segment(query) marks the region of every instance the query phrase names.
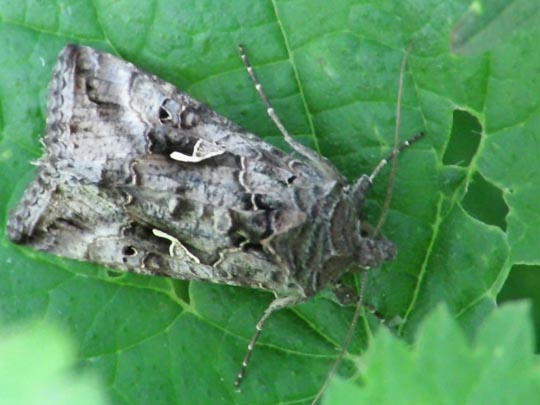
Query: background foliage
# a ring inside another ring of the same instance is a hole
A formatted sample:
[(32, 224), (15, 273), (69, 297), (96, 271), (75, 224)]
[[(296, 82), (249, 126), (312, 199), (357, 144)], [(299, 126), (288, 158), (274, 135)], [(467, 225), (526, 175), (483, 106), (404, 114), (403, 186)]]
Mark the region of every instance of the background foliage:
[[(231, 119), (278, 146), (285, 146), (266, 116), (237, 53), (237, 43), (245, 43), (251, 59), (272, 101), (290, 132), (335, 163), (351, 180), (368, 171), (391, 150), (399, 66), (408, 45), (413, 45), (405, 81), (401, 134), (403, 139), (423, 129), (428, 136), (400, 157), (393, 202), (383, 233), (400, 247), (397, 261), (370, 272), (366, 300), (389, 319), (399, 315), (404, 321), (395, 332), (411, 341), (422, 318), (442, 300), (452, 315), (470, 336), (496, 305), (496, 298), (513, 265), (519, 264), (531, 279), (540, 264), (538, 192), (540, 181), (540, 121), (538, 111), (540, 88), (540, 54), (534, 50), (540, 38), (540, 26), (534, 0), (475, 2), (466, 1), (408, 0), (402, 2), (358, 0), (319, 1), (297, 0), (251, 1), (91, 1), (0, 1), (0, 237), (0, 315), (8, 324), (30, 318), (60, 323), (76, 341), (80, 367), (98, 373), (113, 404), (174, 403), (300, 403), (310, 399), (323, 381), (345, 335), (352, 312), (321, 296), (295, 309), (281, 311), (268, 322), (241, 393), (231, 387), (253, 327), (272, 296), (260, 291), (123, 274), (10, 245), (4, 232), (7, 215), (34, 174), (30, 162), (41, 155), (40, 135), (44, 128), (48, 80), (57, 54), (66, 43), (76, 42), (111, 52), (164, 78)], [(342, 373), (350, 376), (357, 357), (371, 337), (378, 322), (368, 317), (361, 323)], [(368, 218), (376, 221), (388, 178), (382, 175), (368, 203)]]
[(74, 345), (58, 329), (44, 323), (28, 323), (23, 326), (11, 327), (0, 327), (0, 387), (2, 394), (0, 398), (0, 405), (33, 405), (44, 404), (67, 405), (75, 403), (85, 405), (100, 405), (106, 403), (104, 389), (100, 387), (99, 382), (95, 376), (81, 375), (73, 372), (73, 364), (75, 360)]

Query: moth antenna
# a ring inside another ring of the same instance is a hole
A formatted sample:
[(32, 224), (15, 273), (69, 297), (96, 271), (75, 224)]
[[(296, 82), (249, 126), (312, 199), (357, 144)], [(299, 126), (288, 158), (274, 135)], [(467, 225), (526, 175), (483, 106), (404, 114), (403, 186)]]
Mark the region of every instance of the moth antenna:
[(245, 46), (241, 44), (239, 46), (240, 55), (246, 69), (254, 85), (262, 100), (265, 105), (267, 114), (273, 122), (284, 137), (287, 142), (296, 143), (292, 138), (276, 113), (259, 80), (250, 62), (245, 50)]
[(391, 203), (397, 168), (397, 156), (404, 150), (423, 136), (423, 132), (418, 133), (411, 138), (400, 145), (399, 138), (401, 118), (403, 87), (406, 66), (412, 45), (408, 46), (401, 62), (399, 78), (398, 90), (396, 108), (396, 114), (394, 134), (394, 143), (393, 150), (390, 155), (381, 161), (375, 168), (369, 178), (372, 184), (374, 179), (386, 164), (390, 161), (392, 162), (389, 179), (387, 186), (386, 195), (382, 208), (380, 217), (374, 231), (374, 236), (378, 235), (383, 225)]
[(398, 146), (398, 148), (393, 150), (389, 155), (380, 161), (372, 172), (368, 177), (370, 183), (373, 183), (374, 180), (382, 170), (390, 161), (394, 161), (394, 158), (400, 154), (406, 149), (408, 148), (414, 143), (426, 135), (424, 132), (419, 132)]
[[(399, 131), (401, 119), (401, 102), (402, 98), (404, 77), (407, 60), (412, 46), (409, 46), (406, 51), (401, 63), (400, 69), (396, 110), (396, 114), (394, 138), (394, 146), (392, 152), (378, 163), (368, 178), (369, 184), (372, 184), (374, 180), (385, 166), (391, 161), (392, 165), (385, 199), (382, 210), (381, 216), (373, 232), (373, 238), (378, 235), (383, 224), (391, 202), (393, 187), (397, 165), (397, 157), (401, 152), (409, 147), (415, 142), (424, 136), (423, 132), (418, 133), (400, 145), (399, 140)], [(358, 301), (347, 334), (340, 351), (325, 381), (310, 404), (314, 405), (321, 398), (329, 383), (334, 376), (345, 355), (347, 349), (350, 343), (359, 318), (364, 307), (368, 307), (363, 302), (365, 287), (367, 280), (367, 271), (362, 272), (361, 286)], [(373, 313), (384, 323), (385, 321), (384, 317), (372, 310)]]
[(260, 82), (258, 79), (246, 53), (244, 45), (240, 44), (239, 47), (240, 55), (244, 65), (253, 83), (256, 90), (259, 94), (266, 108), (267, 114), (276, 126), (283, 136), (285, 140), (293, 150), (308, 159), (324, 174), (341, 181), (345, 180), (338, 170), (324, 158), (295, 140), (292, 137), (288, 132), (275, 111)]
[(381, 211), (381, 215), (373, 232), (373, 237), (375, 237), (379, 234), (384, 222), (391, 203), (393, 188), (397, 166), (397, 161), (396, 157), (406, 149), (410, 147), (414, 143), (426, 135), (424, 132), (419, 132), (393, 149), (393, 151), (385, 158), (379, 162), (368, 178), (370, 184), (372, 184), (375, 179), (384, 167), (390, 162), (392, 162), (391, 170), (385, 198)]
[(274, 299), (266, 309), (256, 325), (256, 330), (249, 343), (244, 357), (242, 363), (240, 370), (234, 383), (234, 387), (240, 387), (246, 372), (253, 350), (263, 329), (265, 322), (273, 312), (286, 307), (295, 305), (304, 300), (304, 297), (294, 296), (286, 296)]

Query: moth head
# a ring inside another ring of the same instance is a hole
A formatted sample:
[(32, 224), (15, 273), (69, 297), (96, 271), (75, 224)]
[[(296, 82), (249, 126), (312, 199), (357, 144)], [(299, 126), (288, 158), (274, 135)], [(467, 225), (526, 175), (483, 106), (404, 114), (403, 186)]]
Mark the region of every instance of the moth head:
[(365, 202), (366, 196), (371, 189), (372, 183), (370, 176), (363, 175), (354, 183), (350, 189), (350, 205), (356, 209), (357, 222), (356, 227), (357, 238), (355, 255), (357, 264), (364, 269), (376, 267), (383, 263), (394, 259), (396, 255), (397, 250), (394, 244), (381, 236), (378, 230), (363, 219), (365, 215)]
[(360, 235), (358, 243), (358, 247), (355, 252), (357, 264), (363, 269), (367, 269), (378, 266), (383, 263), (394, 259), (397, 252), (396, 246), (391, 242), (377, 234), (373, 227), (368, 223), (364, 221), (360, 221)]
[(381, 237), (376, 238), (362, 238), (358, 248), (355, 253), (357, 263), (361, 268), (366, 269), (379, 266), (383, 263), (394, 259), (397, 252), (396, 246), (391, 242)]

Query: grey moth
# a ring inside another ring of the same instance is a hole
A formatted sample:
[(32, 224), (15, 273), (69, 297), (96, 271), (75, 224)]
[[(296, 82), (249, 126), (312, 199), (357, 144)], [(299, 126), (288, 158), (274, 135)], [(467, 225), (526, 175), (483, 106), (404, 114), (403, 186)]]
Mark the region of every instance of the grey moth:
[(266, 319), (275, 310), (303, 302), (324, 288), (334, 286), (350, 269), (366, 269), (395, 258), (395, 246), (385, 238), (370, 235), (361, 219), (365, 197), (375, 175), (364, 175), (352, 184), (326, 159), (292, 139), (280, 123), (249, 65), (248, 70), (272, 118), (295, 153), (289, 155), (249, 133), (168, 83), (112, 55), (85, 46), (69, 45), (60, 52), (50, 85), (46, 128), (43, 140), (45, 154), (38, 162), (35, 180), (28, 186), (19, 204), (11, 213), (8, 224), (8, 235), (11, 241), (59, 255), (136, 273), (249, 287), (271, 291), (275, 297), (258, 324), (237, 382), (241, 381), (252, 349)]

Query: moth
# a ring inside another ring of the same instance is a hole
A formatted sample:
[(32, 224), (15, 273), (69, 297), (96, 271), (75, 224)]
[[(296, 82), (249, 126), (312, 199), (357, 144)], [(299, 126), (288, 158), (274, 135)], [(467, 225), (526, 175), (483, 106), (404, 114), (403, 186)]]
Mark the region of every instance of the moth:
[[(350, 269), (369, 269), (394, 258), (397, 248), (388, 240), (369, 233), (362, 218), (364, 200), (377, 173), (388, 160), (383, 160), (371, 175), (364, 175), (351, 185), (327, 159), (292, 139), (275, 113), (243, 51), (242, 57), (271, 118), (295, 153), (286, 153), (263, 141), (166, 82), (112, 55), (84, 46), (68, 45), (59, 54), (50, 85), (43, 157), (37, 161), (36, 179), (27, 187), (18, 206), (10, 213), (8, 235), (11, 241), (55, 254), (136, 273), (249, 287), (271, 291), (276, 296), (258, 323), (236, 382), (240, 384), (253, 348), (265, 321), (276, 310), (303, 302), (324, 288), (334, 286)], [(395, 156), (407, 143), (389, 157)]]

